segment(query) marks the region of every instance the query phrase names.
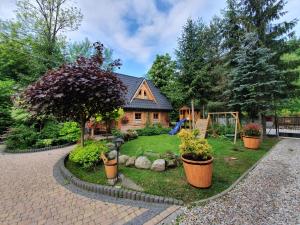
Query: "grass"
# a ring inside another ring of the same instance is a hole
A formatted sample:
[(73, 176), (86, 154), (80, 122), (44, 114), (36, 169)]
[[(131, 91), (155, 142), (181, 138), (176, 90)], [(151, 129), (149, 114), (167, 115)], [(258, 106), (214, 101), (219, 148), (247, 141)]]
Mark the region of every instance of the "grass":
[(141, 155), (145, 152), (148, 152), (163, 153), (167, 151), (171, 151), (177, 154), (179, 150), (179, 146), (180, 142), (178, 137), (176, 136), (171, 136), (167, 134), (161, 134), (163, 135), (151, 136), (141, 136), (138, 138), (134, 140), (127, 142), (123, 145), (121, 147), (121, 153), (124, 154), (131, 156), (136, 156)]
[[(227, 139), (217, 138), (209, 138), (208, 140), (214, 150), (213, 183), (210, 189), (196, 189), (187, 184), (182, 166), (162, 172), (154, 172), (150, 170), (143, 170), (121, 166), (120, 169), (121, 173), (128, 177), (144, 188), (145, 192), (152, 194), (171, 197), (182, 200), (185, 202), (190, 202), (206, 198), (214, 195), (226, 189), (235, 181), (249, 168), (263, 156), (277, 141), (277, 139), (265, 139), (259, 150), (251, 150), (245, 149), (240, 141), (235, 145)], [(139, 137), (138, 139), (125, 143), (121, 149), (121, 154), (134, 155), (139, 155), (147, 151), (162, 153), (169, 150), (178, 153), (178, 149), (179, 141), (177, 136), (160, 135), (156, 136)], [(103, 167), (102, 165), (98, 165), (95, 170), (90, 171), (86, 171), (71, 162), (67, 162), (66, 166), (74, 175), (83, 180), (94, 183), (105, 184), (106, 180)], [(229, 157), (238, 158), (235, 160), (228, 160)]]

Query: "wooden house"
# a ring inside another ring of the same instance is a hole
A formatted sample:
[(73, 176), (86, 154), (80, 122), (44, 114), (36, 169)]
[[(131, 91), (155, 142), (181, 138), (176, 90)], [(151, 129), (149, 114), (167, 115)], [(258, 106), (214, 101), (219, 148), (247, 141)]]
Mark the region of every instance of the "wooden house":
[(123, 107), (125, 114), (117, 123), (118, 129), (125, 131), (129, 129), (133, 129), (144, 128), (148, 122), (149, 125), (157, 124), (161, 124), (164, 128), (169, 126), (169, 112), (173, 109), (170, 103), (165, 96), (161, 93), (159, 89), (155, 87), (151, 81), (144, 78), (120, 74), (116, 73), (117, 77), (127, 86), (126, 105)]

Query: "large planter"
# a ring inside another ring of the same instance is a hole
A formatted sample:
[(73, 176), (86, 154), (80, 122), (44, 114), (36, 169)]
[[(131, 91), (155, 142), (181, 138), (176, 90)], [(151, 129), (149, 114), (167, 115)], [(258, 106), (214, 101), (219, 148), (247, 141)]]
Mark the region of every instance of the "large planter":
[(250, 136), (243, 136), (244, 147), (251, 149), (258, 149), (260, 147), (261, 139), (260, 137)]
[(113, 179), (117, 177), (117, 160), (115, 159), (111, 160), (110, 160), (105, 163), (104, 164), (105, 168), (106, 176), (108, 179)]
[(182, 155), (181, 158), (183, 162), (184, 169), (188, 183), (195, 187), (200, 188), (207, 188), (211, 186), (212, 180), (212, 176), (213, 166), (212, 161), (213, 163), (213, 157), (209, 160), (205, 161), (195, 161), (187, 159), (185, 159)]

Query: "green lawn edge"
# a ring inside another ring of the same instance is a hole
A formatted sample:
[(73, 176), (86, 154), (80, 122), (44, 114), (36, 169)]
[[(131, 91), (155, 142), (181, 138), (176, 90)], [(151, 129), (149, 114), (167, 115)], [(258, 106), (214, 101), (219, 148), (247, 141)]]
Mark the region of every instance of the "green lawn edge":
[[(183, 200), (186, 203), (197, 201), (213, 196), (225, 190), (229, 187), (246, 171), (267, 153), (279, 140), (275, 138), (266, 138), (263, 142), (258, 150), (251, 150), (243, 148), (243, 143), (239, 140), (235, 146), (230, 140), (223, 138), (209, 138), (208, 140), (214, 150), (214, 160), (213, 169), (214, 167), (212, 186), (207, 189), (197, 189), (187, 184), (182, 166), (173, 169), (169, 169), (163, 172), (156, 172), (149, 170), (142, 170), (130, 167), (120, 166), (120, 172), (144, 188), (145, 193), (162, 196), (175, 198), (179, 200)], [(144, 136), (124, 144), (121, 149), (121, 154), (134, 155), (140, 155), (148, 151), (162, 153), (166, 151), (172, 151), (178, 154), (178, 147), (179, 141), (176, 136), (162, 135), (156, 136)], [(107, 184), (104, 169), (102, 164), (97, 165), (95, 169), (87, 171), (71, 161), (67, 161), (66, 166), (77, 178), (89, 182), (103, 185)], [(237, 160), (228, 160), (229, 157), (237, 158)]]

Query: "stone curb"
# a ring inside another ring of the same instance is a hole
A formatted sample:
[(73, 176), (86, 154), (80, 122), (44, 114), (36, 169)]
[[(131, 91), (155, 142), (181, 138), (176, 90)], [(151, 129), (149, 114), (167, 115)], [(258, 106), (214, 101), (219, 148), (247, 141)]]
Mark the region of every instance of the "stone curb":
[(219, 198), (225, 195), (241, 182), (256, 166), (272, 152), (275, 147), (280, 141), (279, 141), (261, 158), (253, 165), (246, 171), (230, 186), (226, 189), (220, 193), (216, 195), (212, 196), (208, 198), (197, 201), (190, 203), (191, 204), (195, 204), (207, 202), (213, 200), (217, 198)]
[(17, 150), (13, 150), (5, 149), (4, 152), (7, 153), (28, 153), (39, 152), (44, 151), (57, 149), (66, 147), (75, 144), (73, 143), (68, 143), (66, 144), (54, 146), (51, 146), (42, 148), (34, 149)]
[[(206, 203), (215, 199), (223, 197), (225, 195), (239, 184), (256, 166), (270, 154), (278, 143), (280, 143), (280, 141), (279, 141), (260, 159), (246, 171), (230, 186), (222, 192), (208, 198), (193, 202), (192, 202), (186, 205), (192, 205), (202, 203)], [(179, 216), (182, 214), (182, 209), (178, 209), (177, 211), (169, 215), (169, 216), (159, 223), (159, 225), (170, 224), (172, 220), (174, 220)]]
[(112, 197), (121, 198), (126, 198), (126, 199), (142, 201), (150, 203), (157, 203), (167, 205), (183, 205), (183, 201), (172, 198), (163, 197), (159, 196), (152, 195), (141, 192), (129, 190), (130, 189), (117, 188), (109, 186), (90, 183), (81, 180), (75, 177), (65, 166), (65, 160), (67, 159), (68, 155), (68, 154), (59, 159), (58, 166), (62, 175), (66, 180), (74, 185), (87, 191), (110, 196)]

